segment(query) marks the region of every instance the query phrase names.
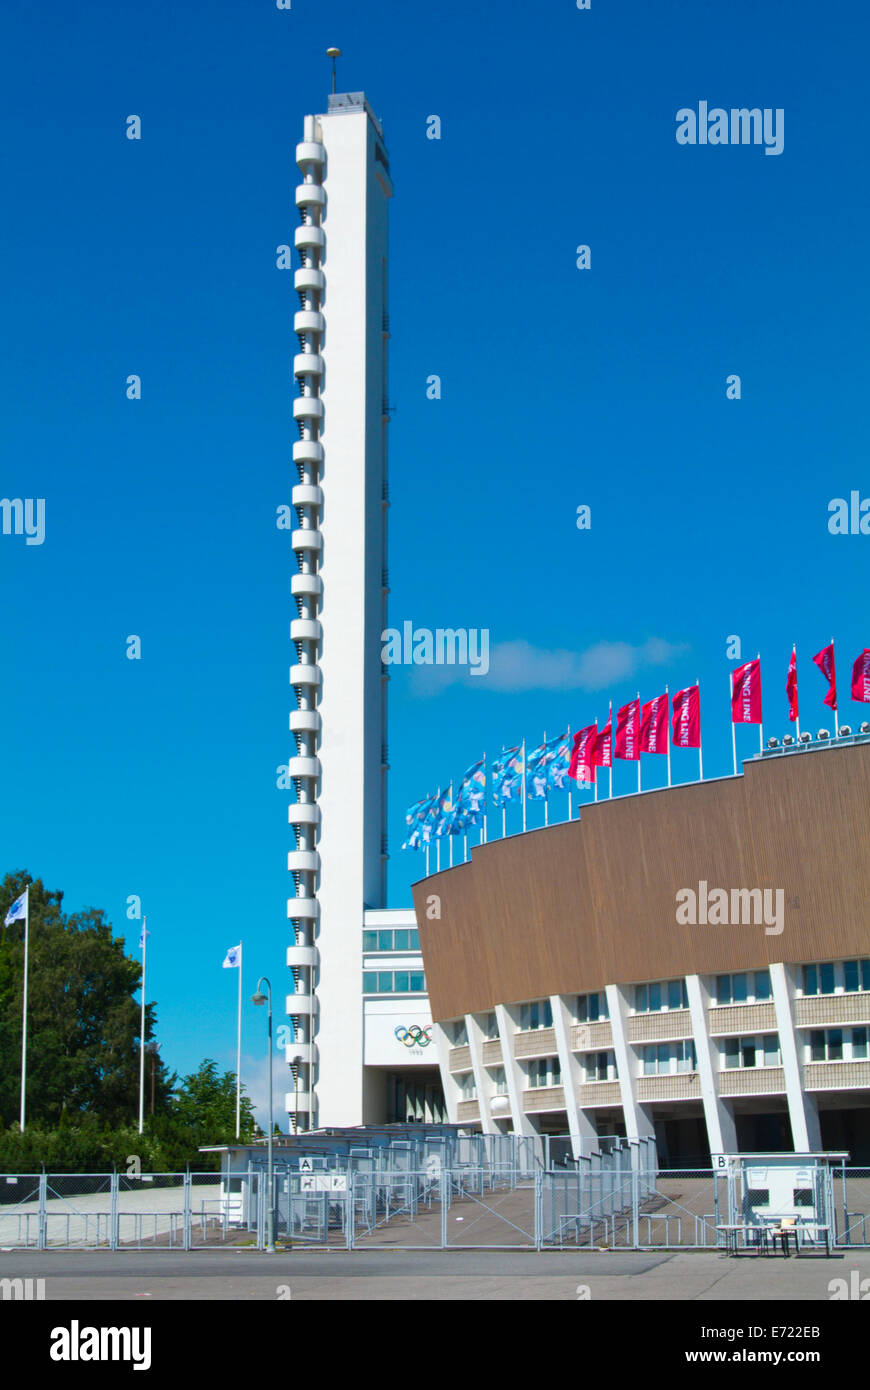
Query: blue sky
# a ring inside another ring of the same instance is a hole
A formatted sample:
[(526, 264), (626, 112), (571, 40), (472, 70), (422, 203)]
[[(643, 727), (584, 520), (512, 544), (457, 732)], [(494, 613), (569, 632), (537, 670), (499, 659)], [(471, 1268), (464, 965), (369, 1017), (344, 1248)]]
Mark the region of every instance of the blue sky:
[[(858, 5), (616, 3), (441, 3), (437, 7), (296, 0), (289, 12), (258, 3), (45, 6), (7, 0), (2, 44), (4, 338), (2, 495), (46, 498), (45, 544), (1, 535), (4, 792), (0, 817), (1, 869), (26, 868), (66, 894), (67, 909), (101, 905), (122, 932), (126, 897), (138, 893), (150, 918), (149, 982), (168, 1064), (183, 1072), (208, 1055), (234, 1065), (235, 977), (219, 968), (227, 946), (244, 939), (246, 996), (262, 971), (285, 992), (287, 802), (274, 773), (288, 755), (291, 552), (273, 517), (291, 489), (293, 276), (275, 269), (275, 249), (296, 227), (294, 152), (305, 114), (326, 105), (329, 44), (340, 45), (339, 89), (364, 90), (384, 123), (396, 193), (391, 210), (391, 623), (488, 629), (501, 658), (491, 677), (449, 683), (395, 667), (390, 696), (390, 906), (406, 906), (422, 860), (401, 850), (404, 806), (501, 746), (605, 718), (608, 704), (701, 680), (705, 774), (730, 773), (726, 638), (763, 657), (765, 733), (786, 732), (785, 671), (796, 641), (804, 727), (830, 722), (812, 653), (836, 636), (843, 719), (861, 719), (848, 700), (848, 667), (870, 638), (866, 612), (867, 537), (828, 534), (828, 500), (870, 490), (866, 461), (867, 15)], [(677, 145), (675, 112), (699, 103), (784, 109), (784, 149)], [(245, 1064), (255, 1079), (262, 1019), (246, 1011)], [(696, 776), (695, 755), (674, 753), (674, 780)], [(127, 374), (142, 376), (143, 400), (125, 399)], [(615, 791), (632, 790), (634, 768), (616, 767)], [(645, 759), (644, 785), (661, 784), (665, 768)], [(142, 116), (142, 141), (124, 138), (129, 113)], [(426, 140), (427, 115), (442, 116), (442, 141)], [(142, 661), (125, 659), (127, 635), (142, 637)], [(725, 400), (728, 374), (741, 375), (742, 400)], [(591, 271), (575, 268), (578, 244), (592, 246)], [(443, 399), (426, 400), (429, 374), (442, 376)], [(755, 752), (757, 732), (738, 730), (739, 752)], [(577, 506), (592, 507), (591, 531), (576, 530)]]

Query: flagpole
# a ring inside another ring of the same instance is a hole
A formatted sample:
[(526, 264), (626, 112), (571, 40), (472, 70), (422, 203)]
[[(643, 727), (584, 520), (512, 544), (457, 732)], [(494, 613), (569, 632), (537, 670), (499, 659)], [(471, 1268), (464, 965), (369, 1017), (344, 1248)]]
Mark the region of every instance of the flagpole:
[[(796, 729), (796, 739), (799, 744), (800, 740), (799, 711), (799, 686), (796, 685), (796, 692), (798, 703), (798, 710), (795, 721)], [(795, 660), (795, 677), (797, 682), (796, 648), (796, 644), (793, 644), (793, 653)]]
[(614, 748), (614, 734), (612, 722), (612, 700), (609, 703), (609, 718), (608, 722), (610, 730), (610, 741), (611, 745), (610, 752), (609, 781), (609, 799), (612, 799), (612, 775)]
[[(548, 800), (546, 780), (546, 772), (545, 770), (544, 791), (545, 810), (544, 808), (545, 827), (548, 826)], [(543, 742), (545, 747), (547, 742), (547, 734), (545, 729), (544, 731)]]
[(527, 827), (526, 785), (527, 770), (526, 765), (526, 742), (523, 738), (522, 747), (522, 831), (525, 832)]
[[(448, 837), (449, 857), (449, 867), (453, 868), (453, 836), (451, 833)], [(455, 815), (455, 808), (453, 808), (453, 782), (451, 781), (449, 791), (451, 809), (452, 807)]]
[(667, 761), (667, 784), (670, 789), (671, 786), (671, 750), (670, 727), (670, 712), (669, 687), (667, 683), (665, 688), (666, 702), (666, 739)]
[(242, 961), (243, 957), (242, 948), (240, 942), (238, 976), (238, 1010), (237, 1033), (237, 1086), (236, 1109), (236, 1141), (240, 1139), (240, 1089), (241, 1047), (242, 1005)]
[(147, 916), (143, 919), (142, 934), (142, 980), (141, 1003), (140, 1042), (140, 1073), (138, 1133), (142, 1135), (144, 1128), (144, 1082), (145, 1060), (145, 1010), (146, 988), (147, 928)]
[[(836, 701), (836, 687), (835, 664), (834, 638), (832, 636), (831, 640), (832, 664), (832, 673), (834, 676), (833, 686)], [(839, 728), (838, 711), (836, 707), (834, 708), (835, 732), (835, 737), (839, 737)]]
[(698, 691), (699, 734), (699, 780), (703, 782), (702, 738), (702, 734), (700, 720), (700, 683), (698, 678), (696, 681), (696, 687)]
[(487, 809), (486, 790), (487, 786), (486, 775), (487, 771), (486, 756), (484, 752), (483, 761), (484, 782), (483, 786), (484, 790), (483, 802), (484, 806), (483, 823), (481, 844), (487, 843)]
[[(763, 754), (763, 724), (760, 720), (759, 725), (759, 732), (760, 754)], [(759, 664), (759, 668), (758, 677), (760, 686), (760, 652), (758, 652), (757, 657)]]
[(637, 734), (638, 738), (638, 793), (642, 791), (641, 778), (641, 750), (640, 746), (641, 718), (640, 691), (637, 692), (638, 712), (638, 730)]
[(22, 1038), (20, 1118), (20, 1129), (23, 1134), (25, 1128), (26, 1074), (27, 1022), (28, 987), (29, 935), (29, 884), (25, 892), (25, 925), (24, 948), (23, 1003)]
[(503, 758), (502, 761), (502, 838), (506, 838), (506, 808), (503, 793), (505, 777), (504, 759), (505, 747), (503, 744), (502, 749)]
[[(568, 782), (568, 821), (572, 821), (572, 803), (570, 783), (570, 778), (566, 777), (566, 782)], [(571, 728), (569, 723), (567, 734), (567, 740), (570, 747), (571, 742)]]
[(731, 708), (732, 736), (733, 770), (733, 775), (737, 777), (736, 738), (736, 726), (734, 721), (733, 700), (734, 689), (733, 686), (733, 671), (729, 671), (728, 675), (729, 683), (729, 704)]

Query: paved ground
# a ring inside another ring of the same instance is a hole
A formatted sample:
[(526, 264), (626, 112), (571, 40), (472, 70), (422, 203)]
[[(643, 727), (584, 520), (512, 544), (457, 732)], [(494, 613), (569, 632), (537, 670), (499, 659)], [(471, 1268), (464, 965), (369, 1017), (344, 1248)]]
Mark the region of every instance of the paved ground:
[(425, 1300), (477, 1301), (498, 1300), (638, 1300), (829, 1301), (832, 1279), (870, 1279), (870, 1250), (838, 1252), (834, 1257), (729, 1257), (710, 1253), (661, 1254), (580, 1252), (368, 1251), (280, 1251), (274, 1255), (228, 1248), (217, 1252), (17, 1252), (0, 1254), (0, 1278), (45, 1279), (45, 1300), (205, 1300), (274, 1301), (279, 1299), (404, 1301)]
[[(156, 1186), (150, 1189), (118, 1192), (119, 1236), (122, 1243), (157, 1240), (182, 1242), (184, 1191), (182, 1186)], [(110, 1200), (108, 1178), (94, 1178), (97, 1191), (60, 1196), (50, 1186), (46, 1206), (46, 1237), (49, 1244), (108, 1244)], [(0, 1206), (0, 1247), (23, 1241), (26, 1232), (28, 1242), (35, 1242), (37, 1235), (38, 1197)], [(219, 1180), (212, 1184), (197, 1185), (192, 1190), (193, 1225), (197, 1234), (219, 1223), (221, 1189)], [(34, 1182), (20, 1179), (23, 1192), (31, 1193)]]

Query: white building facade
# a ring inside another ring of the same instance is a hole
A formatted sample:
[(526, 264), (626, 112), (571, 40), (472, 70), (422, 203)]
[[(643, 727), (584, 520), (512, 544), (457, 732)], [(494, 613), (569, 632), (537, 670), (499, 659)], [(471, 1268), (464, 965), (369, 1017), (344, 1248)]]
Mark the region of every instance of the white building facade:
[(295, 1039), (287, 1051), (292, 1081), (285, 1100), (291, 1131), (410, 1118), (436, 1118), (440, 1091), (424, 983), (414, 911), (386, 911), (387, 672), (381, 661), (381, 634), (387, 625), (388, 397), (388, 211), (392, 188), (383, 131), (362, 93), (332, 95), (326, 114), (307, 116), (295, 157), (303, 179), (295, 194), (302, 223), (295, 232), (298, 352), (293, 361), (298, 393), (292, 408), (300, 437), (292, 448), (297, 480), (291, 496), (298, 520), (291, 541), (299, 566), (290, 586), (297, 610), (290, 629), (297, 655), (289, 676), (297, 700), (288, 725), (297, 745), (289, 766), (296, 797), (288, 812), (295, 843), (287, 859), (295, 890), (286, 907), (292, 934), (286, 957), (293, 985), (285, 1003)]

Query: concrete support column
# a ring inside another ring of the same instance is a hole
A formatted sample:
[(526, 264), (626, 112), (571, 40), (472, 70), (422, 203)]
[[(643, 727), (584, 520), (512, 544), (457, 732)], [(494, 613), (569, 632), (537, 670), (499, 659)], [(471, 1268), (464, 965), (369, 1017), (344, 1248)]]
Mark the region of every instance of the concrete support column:
[(579, 1057), (571, 1047), (571, 1030), (573, 1023), (573, 996), (551, 996), (550, 1001), (553, 1018), (553, 1023), (565, 1097), (567, 1122), (572, 1144), (573, 1158), (588, 1156), (597, 1149), (597, 1130), (588, 1113), (580, 1108), (577, 1101), (578, 1089), (582, 1079)]
[(629, 1001), (623, 989), (616, 985), (606, 985), (606, 994), (613, 1038), (613, 1048), (615, 1056), (627, 1139), (634, 1140), (655, 1136), (654, 1123), (648, 1110), (637, 1102), (637, 1080), (639, 1064), (635, 1049), (628, 1041), (628, 1020), (630, 1013)]
[(804, 1089), (804, 1067), (798, 1035), (795, 1029), (792, 1003), (795, 993), (794, 968), (778, 962), (769, 967), (783, 1067), (794, 1152), (817, 1152), (821, 1150), (821, 1135), (817, 1103), (815, 1098)]
[(484, 1133), (497, 1133), (502, 1131), (493, 1122), (490, 1103), (493, 1087), (491, 1079), (482, 1059), (482, 1050), (484, 1039), (483, 1030), (476, 1015), (466, 1014), (465, 1019), (467, 1036), (478, 1099), (481, 1128)]
[(718, 1048), (710, 1037), (708, 1026), (708, 1011), (711, 1001), (707, 984), (697, 974), (685, 977), (705, 1120), (711, 1153), (737, 1153), (736, 1125), (732, 1109), (719, 1095), (720, 1056)]
[(435, 1022), (432, 1026), (432, 1035), (435, 1042), (446, 1108), (449, 1122), (453, 1124), (458, 1123), (458, 1103), (460, 1098), (458, 1086), (449, 1069), (449, 1055), (452, 1044), (446, 1029), (439, 1023)]
[(514, 1038), (517, 1031), (516, 1021), (510, 1009), (504, 1005), (495, 1005), (495, 1013), (499, 1031), (514, 1132), (523, 1135), (530, 1135), (538, 1133), (529, 1116), (524, 1112), (523, 1103), (524, 1077), (521, 1068), (514, 1055)]

